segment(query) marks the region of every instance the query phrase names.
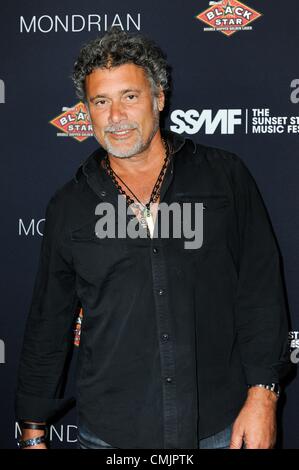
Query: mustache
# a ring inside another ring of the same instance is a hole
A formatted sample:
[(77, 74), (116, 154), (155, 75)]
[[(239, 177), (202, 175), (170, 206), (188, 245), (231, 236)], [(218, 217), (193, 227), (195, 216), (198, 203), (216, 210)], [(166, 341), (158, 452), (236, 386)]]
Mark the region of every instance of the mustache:
[(106, 132), (115, 132), (129, 130), (133, 129), (137, 129), (138, 127), (136, 124), (132, 123), (123, 123), (125, 124), (120, 124), (108, 126), (103, 130)]

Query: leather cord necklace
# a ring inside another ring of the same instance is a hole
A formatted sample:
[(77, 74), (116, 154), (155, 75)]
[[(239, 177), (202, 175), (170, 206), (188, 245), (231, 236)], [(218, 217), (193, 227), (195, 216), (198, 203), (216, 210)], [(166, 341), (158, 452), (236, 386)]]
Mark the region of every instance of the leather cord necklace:
[[(111, 168), (108, 153), (106, 153), (104, 158), (107, 172), (112, 179), (115, 185), (121, 194), (125, 195), (127, 204), (137, 209), (141, 212), (141, 217), (140, 222), (143, 227), (147, 229), (148, 232), (152, 232), (154, 225), (153, 221), (153, 217), (150, 209), (151, 203), (156, 201), (160, 193), (161, 184), (162, 180), (167, 168), (170, 159), (169, 150), (168, 146), (163, 138), (162, 139), (165, 150), (165, 155), (164, 162), (155, 184), (152, 191), (149, 201), (144, 205), (133, 192), (115, 171)], [(140, 209), (140, 207), (125, 191), (119, 184), (115, 177), (117, 177), (132, 194), (135, 198), (141, 205), (144, 209)]]

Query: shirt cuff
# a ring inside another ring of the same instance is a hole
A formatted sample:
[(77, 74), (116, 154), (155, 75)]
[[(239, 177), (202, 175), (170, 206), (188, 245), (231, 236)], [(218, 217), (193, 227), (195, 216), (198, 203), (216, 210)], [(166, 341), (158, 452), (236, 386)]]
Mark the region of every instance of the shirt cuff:
[(66, 411), (75, 405), (76, 401), (75, 397), (61, 398), (46, 398), (29, 395), (25, 395), (17, 392), (15, 399), (15, 413), (17, 421), (20, 420), (27, 420), (39, 422), (46, 422), (54, 418), (56, 415)]
[(281, 383), (281, 380), (289, 373), (292, 368), (292, 362), (282, 364), (278, 364), (274, 366), (270, 367), (247, 366), (243, 366), (245, 371), (246, 380), (247, 384), (255, 384), (262, 383), (260, 384), (277, 383)]

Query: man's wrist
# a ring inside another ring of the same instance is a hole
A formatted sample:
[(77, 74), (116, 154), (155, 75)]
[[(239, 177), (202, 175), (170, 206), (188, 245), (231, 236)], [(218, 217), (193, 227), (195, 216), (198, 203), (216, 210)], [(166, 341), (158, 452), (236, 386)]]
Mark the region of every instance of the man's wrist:
[(280, 387), (278, 383), (264, 384), (256, 383), (258, 384), (248, 384), (248, 398), (249, 396), (260, 397), (267, 397), (273, 401), (276, 402), (278, 399), (280, 395), (281, 391)]
[(281, 391), (279, 383), (269, 383), (265, 384), (259, 383), (255, 383), (257, 384), (248, 384), (249, 389), (252, 387), (256, 387), (263, 388), (272, 392), (276, 394), (277, 398), (280, 396)]
[(42, 431), (29, 429), (24, 429), (21, 434), (21, 438), (25, 440), (41, 436), (46, 436), (46, 431)]
[(44, 436), (47, 437), (48, 431), (47, 424), (44, 422), (22, 421), (20, 421), (21, 434), (21, 438), (24, 440), (35, 438), (40, 436)]

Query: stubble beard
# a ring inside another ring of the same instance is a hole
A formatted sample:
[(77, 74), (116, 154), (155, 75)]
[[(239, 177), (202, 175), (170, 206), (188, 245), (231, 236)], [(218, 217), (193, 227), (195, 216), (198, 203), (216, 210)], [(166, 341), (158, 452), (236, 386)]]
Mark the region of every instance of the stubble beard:
[[(147, 140), (143, 141), (142, 137), (142, 133), (138, 123), (132, 122), (124, 124), (120, 124), (113, 126), (107, 126), (104, 131), (104, 143), (100, 142), (95, 133), (94, 134), (95, 138), (104, 149), (110, 154), (116, 157), (121, 158), (129, 158), (133, 156), (142, 152), (148, 148), (152, 140), (159, 128), (160, 120), (159, 111), (156, 98), (153, 102), (153, 127), (151, 132)], [(107, 133), (111, 132), (120, 131), (126, 129), (134, 129), (137, 134), (137, 138), (134, 144), (129, 148), (123, 148), (119, 145), (117, 146), (112, 144), (108, 137)]]

